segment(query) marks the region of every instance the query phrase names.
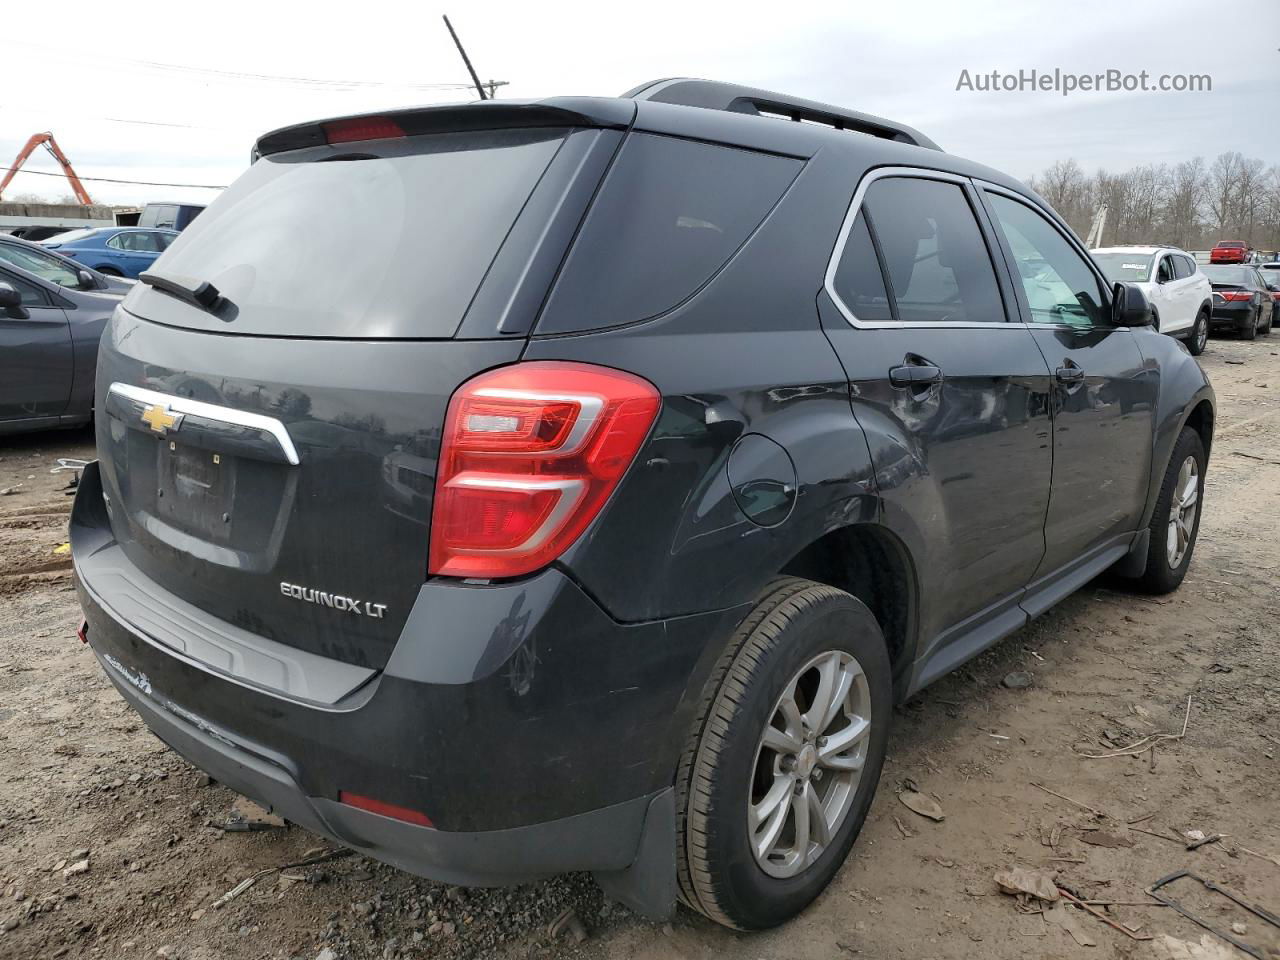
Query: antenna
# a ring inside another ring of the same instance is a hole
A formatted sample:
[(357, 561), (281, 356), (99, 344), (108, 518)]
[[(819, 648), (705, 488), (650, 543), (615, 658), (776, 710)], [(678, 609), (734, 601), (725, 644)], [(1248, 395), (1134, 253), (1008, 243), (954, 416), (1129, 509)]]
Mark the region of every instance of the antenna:
[[(443, 15), (442, 18), (470, 75), (481, 100), (491, 99), (491, 94), (487, 94), (468, 56), (447, 15)], [(497, 84), (491, 84), (491, 90)]]

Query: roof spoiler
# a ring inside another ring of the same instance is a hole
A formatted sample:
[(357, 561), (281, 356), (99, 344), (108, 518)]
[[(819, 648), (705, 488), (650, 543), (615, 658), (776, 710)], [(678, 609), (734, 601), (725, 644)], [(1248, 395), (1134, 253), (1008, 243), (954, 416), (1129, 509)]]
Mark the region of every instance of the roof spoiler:
[(585, 127), (627, 129), (634, 119), (635, 106), (619, 99), (568, 97), (539, 101), (489, 101), (418, 107), (324, 119), (277, 129), (260, 137), (254, 145), (251, 155), (251, 163), (263, 156), (309, 147), (322, 146), (329, 142), (325, 128), (332, 125), (347, 126), (362, 120), (393, 125), (405, 136), (435, 133), (542, 127)]
[(688, 78), (671, 78), (646, 83), (624, 93), (621, 97), (756, 115), (781, 116), (796, 122), (807, 121), (935, 150), (941, 149), (936, 143), (914, 128), (875, 116), (835, 106), (750, 87), (720, 82)]

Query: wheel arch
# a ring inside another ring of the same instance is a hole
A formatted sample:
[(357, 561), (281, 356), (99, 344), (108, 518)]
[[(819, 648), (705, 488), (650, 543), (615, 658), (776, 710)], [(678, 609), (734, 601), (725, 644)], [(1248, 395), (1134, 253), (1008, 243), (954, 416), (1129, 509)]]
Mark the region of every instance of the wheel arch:
[(1199, 400), (1191, 409), (1184, 420), (1182, 427), (1190, 427), (1196, 431), (1199, 436), (1204, 447), (1207, 459), (1211, 451), (1215, 422), (1215, 412), (1212, 402), (1205, 396)]
[(917, 648), (918, 602), (919, 590), (915, 564), (905, 544), (885, 526), (875, 523), (857, 523), (836, 528), (811, 541), (791, 557), (777, 573), (781, 575), (801, 577), (846, 591), (866, 605), (879, 625), (887, 645), (893, 674), (895, 698), (900, 700), (905, 694)]

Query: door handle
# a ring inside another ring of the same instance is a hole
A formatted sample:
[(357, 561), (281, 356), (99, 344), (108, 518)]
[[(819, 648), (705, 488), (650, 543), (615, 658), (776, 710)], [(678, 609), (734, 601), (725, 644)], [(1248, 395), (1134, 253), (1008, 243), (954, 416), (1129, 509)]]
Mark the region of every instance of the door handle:
[(1085, 381), (1085, 372), (1081, 367), (1074, 365), (1064, 365), (1056, 369), (1055, 374), (1058, 381), (1064, 383), (1077, 384)]
[(891, 385), (898, 387), (909, 387), (928, 386), (942, 381), (943, 377), (941, 369), (935, 366), (928, 365), (905, 364), (890, 369), (889, 376)]

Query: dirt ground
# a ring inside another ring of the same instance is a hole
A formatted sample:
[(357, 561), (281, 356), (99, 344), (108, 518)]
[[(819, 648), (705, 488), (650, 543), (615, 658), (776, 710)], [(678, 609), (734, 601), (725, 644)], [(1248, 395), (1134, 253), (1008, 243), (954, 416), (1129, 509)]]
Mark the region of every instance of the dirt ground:
[[(684, 910), (668, 925), (648, 924), (606, 901), (585, 875), (501, 891), (462, 890), (431, 884), (355, 856), (268, 874), (219, 910), (214, 901), (255, 872), (297, 862), (327, 845), (300, 830), (223, 832), (234, 799), (154, 740), (121, 701), (73, 633), (79, 618), (65, 551), (68, 474), (49, 472), (57, 457), (92, 457), (92, 437), (83, 432), (0, 439), (0, 957), (364, 958), (425, 957), (742, 958), (885, 958), (1162, 957), (1172, 955), (1076, 910), (1067, 913), (1081, 939), (998, 891), (993, 875), (1012, 866), (1056, 870), (1058, 884), (1087, 899), (1120, 903), (1095, 909), (1144, 936), (1198, 942), (1205, 932), (1167, 907), (1149, 906), (1143, 889), (1166, 874), (1186, 868), (1280, 913), (1280, 634), (1274, 605), (1280, 568), (1280, 335), (1250, 343), (1214, 339), (1204, 357), (1221, 404), (1198, 549), (1185, 586), (1168, 598), (1137, 598), (1097, 581), (987, 654), (900, 707), (879, 795), (853, 854), (827, 893), (801, 919), (766, 935), (734, 935)], [(1242, 939), (1280, 958), (1280, 932), (1183, 880), (1169, 890), (1225, 930), (1243, 922)], [(909, 778), (941, 804), (946, 819), (934, 823), (909, 810), (896, 795)], [(548, 923), (573, 906), (590, 934), (584, 943), (548, 935)], [(1091, 759), (1157, 733), (1180, 733), (1187, 734), (1130, 757)], [(1225, 835), (1191, 852), (1179, 830)], [(1014, 670), (1030, 673), (1031, 687), (1009, 690), (1001, 681)], [(1245, 956), (1208, 936), (1220, 956)]]

